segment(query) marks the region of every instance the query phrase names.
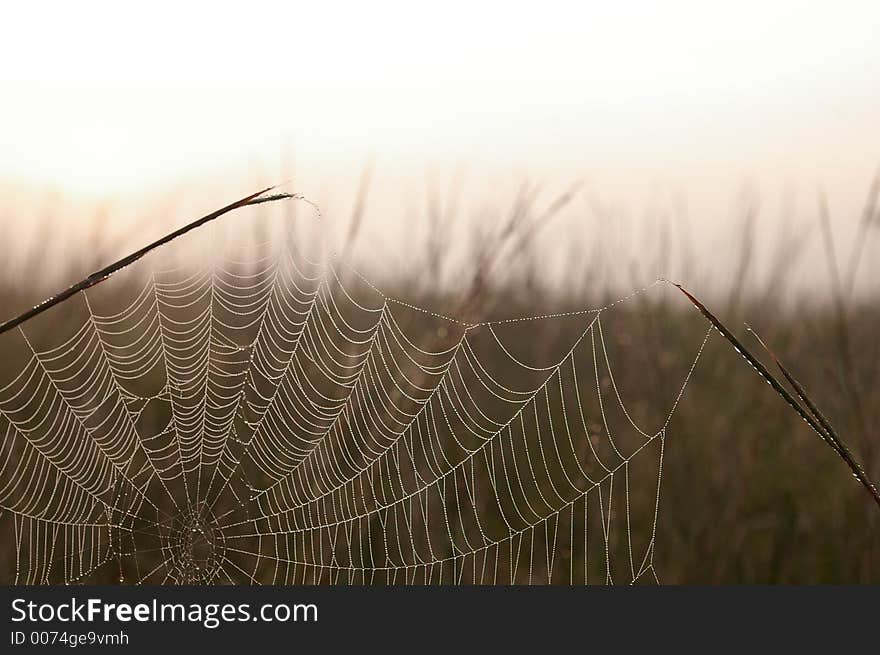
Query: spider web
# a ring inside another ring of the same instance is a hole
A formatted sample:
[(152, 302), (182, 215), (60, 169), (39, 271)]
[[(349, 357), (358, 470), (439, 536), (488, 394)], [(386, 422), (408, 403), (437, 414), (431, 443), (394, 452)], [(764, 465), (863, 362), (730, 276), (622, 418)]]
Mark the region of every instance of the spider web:
[[(141, 584), (402, 584), (597, 583), (658, 581), (654, 559), (667, 428), (710, 333), (695, 347), (653, 429), (637, 423), (617, 387), (602, 318), (637, 294), (598, 309), (470, 324), (391, 298), (354, 271), (290, 231), (289, 222), (268, 222), (271, 227), (229, 237), (210, 227), (173, 256), (152, 256), (97, 288), (81, 293), (52, 312), (42, 330), (35, 320), (23, 325), (14, 348), (22, 364), (0, 392), (0, 524), (8, 580), (18, 584), (121, 582)], [(571, 327), (566, 345), (546, 363), (532, 363), (516, 352), (522, 337), (541, 338), (538, 328), (561, 320)]]

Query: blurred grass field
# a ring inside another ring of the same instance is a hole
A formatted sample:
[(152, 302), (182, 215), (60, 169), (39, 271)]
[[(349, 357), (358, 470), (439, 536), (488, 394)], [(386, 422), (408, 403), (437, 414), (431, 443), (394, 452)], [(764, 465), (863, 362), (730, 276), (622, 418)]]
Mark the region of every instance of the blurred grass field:
[[(839, 459), (781, 400), (724, 340), (713, 334), (668, 429), (655, 562), (663, 583), (879, 583), (880, 579), (880, 510)], [(808, 295), (791, 284), (807, 241), (791, 234), (781, 236), (770, 269), (758, 279), (750, 269), (757, 244), (748, 218), (743, 221), (740, 239), (731, 244), (733, 268), (722, 272), (732, 283), (706, 301), (714, 313), (750, 344), (742, 324), (750, 324), (792, 370), (863, 463), (871, 480), (880, 480), (880, 286), (875, 278), (880, 228), (876, 183), (862, 217), (857, 218), (855, 247), (845, 260), (837, 257), (831, 221), (823, 217), (815, 234), (826, 256), (806, 265), (821, 268), (828, 287)], [(471, 321), (555, 313), (601, 306), (623, 295), (619, 282), (608, 284), (590, 258), (574, 257), (566, 264), (571, 284), (547, 284), (541, 271), (548, 265), (533, 246), (537, 234), (568, 201), (563, 195), (543, 211), (523, 200), (478, 238), (472, 238), (465, 261), (448, 262), (450, 236), (445, 216), (430, 212), (419, 218), (428, 237), (416, 259), (423, 262), (422, 273), (383, 280), (383, 291), (412, 304)], [(659, 285), (611, 312), (604, 333), (616, 362), (615, 381), (634, 412), (647, 414), (667, 401), (672, 373), (691, 360), (706, 331), (706, 322), (680, 294), (668, 285)], [(52, 286), (38, 272), (45, 266), (43, 246), (54, 238), (49, 230), (34, 240), (28, 253), (16, 252), (18, 274), (6, 273), (0, 282), (0, 303), (4, 319), (36, 303)], [(571, 338), (571, 325), (542, 320), (521, 331), (516, 351), (530, 361), (543, 361)], [(83, 242), (95, 245), (86, 255), (62, 264), (52, 278), (74, 281), (108, 261), (113, 246), (104, 246), (100, 220)], [(347, 223), (343, 253), (360, 237), (362, 214), (355, 210)], [(663, 269), (665, 239), (658, 235), (645, 256)], [(437, 279), (451, 276), (456, 283), (438, 288)], [(16, 357), (7, 351), (3, 356), (8, 368)], [(859, 281), (861, 293), (849, 292)]]

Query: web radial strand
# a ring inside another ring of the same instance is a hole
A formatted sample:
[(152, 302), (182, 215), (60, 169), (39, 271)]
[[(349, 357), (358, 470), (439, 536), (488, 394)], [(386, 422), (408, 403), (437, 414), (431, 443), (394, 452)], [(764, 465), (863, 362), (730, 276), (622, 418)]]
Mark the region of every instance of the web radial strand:
[[(108, 582), (147, 584), (397, 584), (626, 583), (654, 582), (664, 454), (670, 422), (709, 336), (694, 341), (693, 359), (681, 365), (664, 401), (651, 408), (656, 420), (646, 422), (643, 401), (633, 406), (620, 381), (605, 316), (635, 302), (636, 293), (603, 308), (469, 324), (389, 296), (359, 274), (268, 222), (265, 230), (232, 229), (232, 236), (207, 231), (173, 256), (144, 258), (123, 280), (114, 279), (55, 308), (49, 324), (25, 323), (15, 342), (2, 343), (20, 362), (0, 388), (0, 534), (5, 541), (4, 581), (25, 584)], [(544, 328), (561, 347), (540, 362), (523, 346)]]

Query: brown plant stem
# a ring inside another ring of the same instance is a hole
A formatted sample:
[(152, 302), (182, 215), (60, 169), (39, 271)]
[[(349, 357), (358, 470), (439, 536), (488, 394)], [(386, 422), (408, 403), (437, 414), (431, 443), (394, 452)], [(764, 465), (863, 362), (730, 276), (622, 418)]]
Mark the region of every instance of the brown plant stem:
[(786, 380), (791, 384), (799, 398), (806, 404), (806, 410), (764, 365), (761, 361), (744, 346), (717, 317), (712, 314), (699, 300), (678, 283), (671, 283), (677, 287), (713, 326), (758, 373), (832, 449), (845, 462), (861, 485), (870, 493), (876, 504), (880, 507), (880, 492), (877, 487), (868, 477), (863, 468), (840, 437), (794, 377), (785, 368), (768, 347), (764, 346), (779, 368)]
[(298, 195), (285, 193), (263, 195), (275, 187), (269, 187), (256, 193), (247, 196), (191, 222), (111, 264), (95, 272), (64, 290), (46, 299), (23, 313), (0, 324), (0, 334), (9, 331), (80, 292), (102, 282), (118, 271), (132, 264), (153, 250), (174, 240), (186, 233), (207, 223), (231, 211), (247, 206), (287, 199), (302, 198)]

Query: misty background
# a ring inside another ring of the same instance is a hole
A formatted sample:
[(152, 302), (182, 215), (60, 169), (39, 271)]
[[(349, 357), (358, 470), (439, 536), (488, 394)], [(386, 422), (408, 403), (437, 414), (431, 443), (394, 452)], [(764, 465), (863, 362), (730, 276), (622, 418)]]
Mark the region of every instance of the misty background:
[[(216, 207), (275, 183), (318, 204), (331, 243), (371, 278), (411, 303), (454, 312), (479, 279), (481, 310), (495, 318), (589, 307), (665, 277), (684, 283), (736, 330), (753, 324), (803, 380), (876, 480), (880, 475), (880, 391), (877, 343), (880, 128), (879, 8), (872, 2), (744, 2), (729, 6), (688, 2), (544, 3), (514, 7), (501, 3), (444, 3), (431, 9), (406, 3), (334, 4), (249, 3), (241, 12), (161, 1), (140, 12), (111, 3), (31, 3), (8, 10), (0, 46), (0, 208), (2, 293), (6, 319), (74, 280)], [(877, 510), (838, 460), (730, 349), (711, 341), (693, 394), (686, 397), (678, 443), (672, 444), (661, 521), (665, 582), (877, 582), (880, 558)], [(674, 359), (698, 338), (687, 304), (658, 302), (649, 333), (636, 313), (613, 334), (622, 343), (651, 343), (632, 359), (632, 385), (646, 361)], [(518, 212), (536, 228), (515, 248), (499, 239), (498, 232)], [(488, 283), (479, 265), (494, 261)]]

